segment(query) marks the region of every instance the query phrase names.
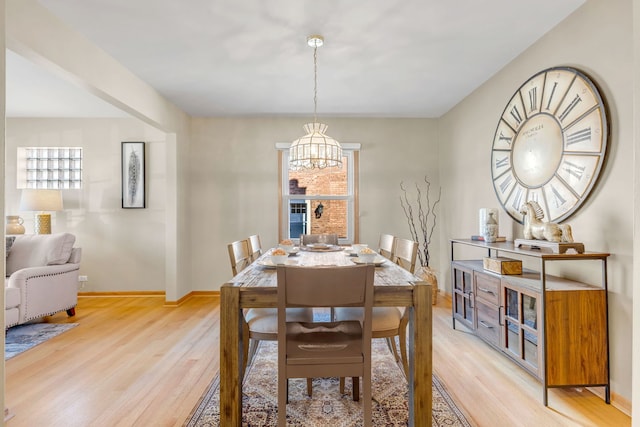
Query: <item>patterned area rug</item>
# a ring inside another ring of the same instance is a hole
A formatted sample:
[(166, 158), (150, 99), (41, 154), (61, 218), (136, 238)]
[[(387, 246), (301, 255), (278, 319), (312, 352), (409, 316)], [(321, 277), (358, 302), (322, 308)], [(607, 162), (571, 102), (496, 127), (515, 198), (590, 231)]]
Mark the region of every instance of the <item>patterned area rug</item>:
[[(287, 406), (287, 426), (331, 426), (354, 427), (362, 425), (362, 415), (361, 402), (353, 402), (351, 395), (351, 380), (346, 380), (345, 395), (340, 395), (338, 378), (313, 379), (313, 398), (306, 397), (306, 379), (290, 379), (289, 402)], [(375, 339), (372, 346), (373, 384), (373, 426), (408, 426), (408, 399), (407, 382), (401, 369), (396, 363), (383, 340)], [(243, 426), (259, 427), (277, 426), (277, 343), (263, 341), (252, 365), (249, 369), (243, 385)], [(433, 375), (433, 426), (454, 426), (471, 427), (437, 378)], [(184, 425), (188, 427), (208, 427), (219, 426), (219, 376), (216, 376), (205, 394)]]
[(58, 335), (78, 325), (75, 323), (56, 324), (52, 323), (34, 323), (15, 326), (7, 330), (5, 334), (5, 360), (8, 360), (25, 351)]

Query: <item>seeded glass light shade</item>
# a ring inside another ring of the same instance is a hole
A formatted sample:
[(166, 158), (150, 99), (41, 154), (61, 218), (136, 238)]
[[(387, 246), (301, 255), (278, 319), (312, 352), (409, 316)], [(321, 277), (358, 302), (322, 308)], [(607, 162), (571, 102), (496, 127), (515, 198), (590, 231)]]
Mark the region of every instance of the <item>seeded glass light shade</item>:
[(290, 168), (294, 169), (310, 169), (317, 168), (322, 169), (327, 167), (342, 166), (342, 150), (340, 144), (333, 138), (324, 134), (327, 128), (325, 124), (315, 122), (306, 124), (305, 123), (304, 128), (307, 134), (292, 143), (289, 150), (289, 160)]

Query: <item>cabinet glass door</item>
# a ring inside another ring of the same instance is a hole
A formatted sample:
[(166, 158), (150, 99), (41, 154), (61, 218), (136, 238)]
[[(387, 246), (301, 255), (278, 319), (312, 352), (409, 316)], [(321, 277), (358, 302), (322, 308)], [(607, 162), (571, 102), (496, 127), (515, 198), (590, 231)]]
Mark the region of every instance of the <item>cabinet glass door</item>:
[(534, 373), (538, 372), (540, 356), (538, 346), (539, 333), (538, 326), (539, 313), (538, 300), (537, 296), (529, 291), (521, 290), (516, 287), (511, 287), (503, 281), (503, 300), (505, 317), (504, 320), (503, 347), (509, 354)]
[(505, 339), (505, 347), (510, 353), (519, 358), (521, 355), (520, 334), (519, 297), (519, 293), (513, 289), (505, 288), (505, 324), (506, 328)]
[(472, 300), (471, 300), (473, 292), (472, 272), (454, 267), (453, 272), (453, 306), (452, 306), (454, 317), (459, 320), (462, 320), (465, 325), (472, 328), (474, 319)]
[(537, 368), (538, 364), (538, 323), (537, 298), (529, 295), (523, 294), (522, 297), (522, 312), (523, 326), (522, 324), (524, 343), (524, 360), (529, 364)]

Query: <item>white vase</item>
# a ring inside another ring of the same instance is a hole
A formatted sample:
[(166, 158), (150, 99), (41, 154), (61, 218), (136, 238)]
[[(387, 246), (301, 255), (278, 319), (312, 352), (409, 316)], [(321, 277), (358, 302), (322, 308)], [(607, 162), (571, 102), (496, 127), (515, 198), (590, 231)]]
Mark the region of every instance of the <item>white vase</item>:
[(494, 216), (493, 212), (489, 212), (485, 228), (484, 238), (486, 242), (496, 242), (498, 235), (498, 224)]
[(6, 216), (6, 221), (5, 232), (7, 235), (24, 234), (25, 232), (25, 227), (21, 224), (23, 224), (23, 219), (19, 216)]
[(493, 214), (494, 220), (498, 223), (498, 208), (480, 208), (479, 211), (479, 235), (483, 237), (486, 233), (486, 226), (488, 218), (490, 213)]

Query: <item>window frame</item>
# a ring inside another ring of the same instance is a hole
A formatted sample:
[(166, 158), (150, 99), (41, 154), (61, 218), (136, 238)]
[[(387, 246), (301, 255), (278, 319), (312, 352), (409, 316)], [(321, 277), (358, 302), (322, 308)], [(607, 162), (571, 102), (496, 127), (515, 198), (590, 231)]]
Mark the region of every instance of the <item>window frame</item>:
[(288, 158), (290, 143), (277, 143), (279, 180), (278, 203), (279, 208), (278, 219), (279, 229), (278, 233), (279, 241), (288, 238), (289, 222), (289, 204), (291, 199), (306, 200), (346, 200), (348, 208), (347, 227), (347, 237), (339, 239), (339, 244), (349, 244), (359, 241), (359, 160), (360, 143), (341, 143), (343, 154), (347, 159), (348, 172), (347, 177), (347, 195), (334, 196), (330, 195), (289, 195), (289, 177)]

